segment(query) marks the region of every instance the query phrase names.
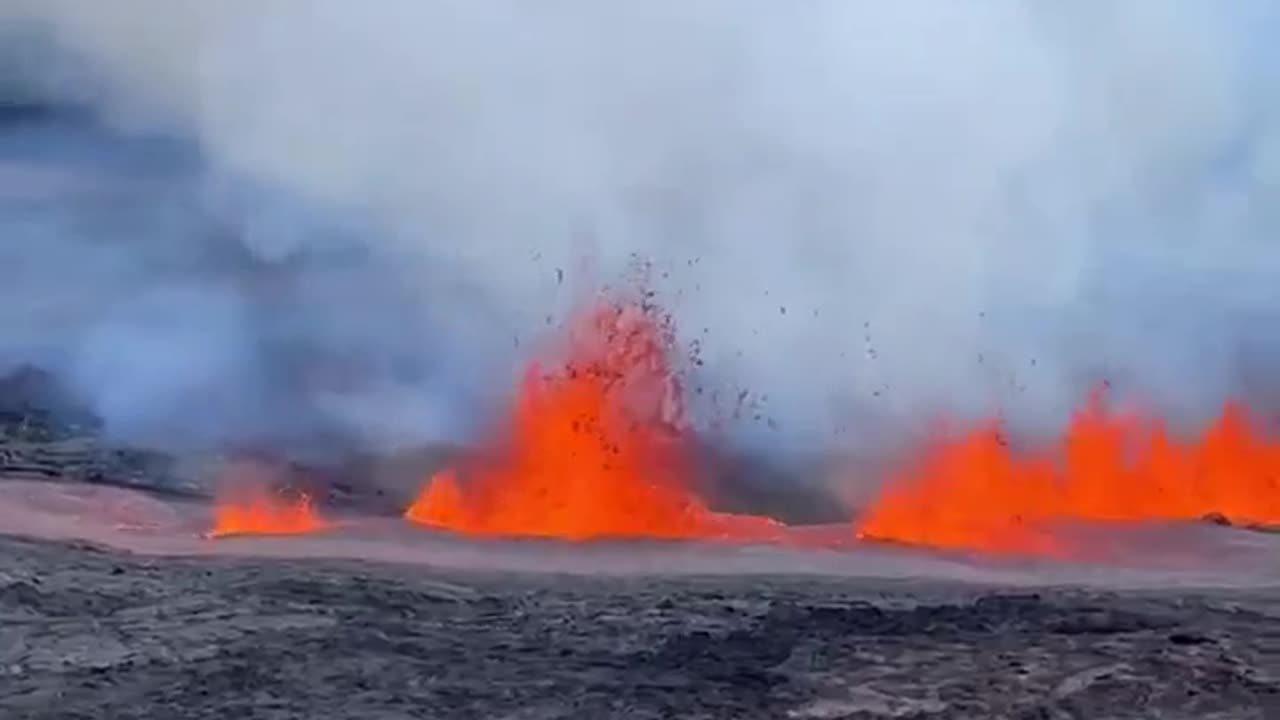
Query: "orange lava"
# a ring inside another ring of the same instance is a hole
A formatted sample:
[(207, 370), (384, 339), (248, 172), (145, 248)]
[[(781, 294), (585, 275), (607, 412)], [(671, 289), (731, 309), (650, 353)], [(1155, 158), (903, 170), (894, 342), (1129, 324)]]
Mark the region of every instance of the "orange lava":
[(1159, 421), (1110, 412), (1099, 394), (1075, 413), (1060, 442), (1048, 451), (1020, 453), (1009, 449), (996, 422), (936, 444), (913, 470), (891, 481), (871, 508), (858, 520), (858, 536), (932, 546), (1040, 554), (1072, 554), (1054, 528), (1065, 523), (1197, 519), (1215, 513), (1242, 524), (1280, 523), (1280, 440), (1265, 437), (1241, 406), (1231, 403), (1199, 436), (1186, 440), (1175, 439)]
[(210, 537), (253, 534), (272, 534), (276, 535), (303, 534), (319, 531), (331, 527), (331, 523), (319, 514), (309, 496), (303, 493), (290, 496), (257, 488), (240, 488), (234, 494), (219, 496), (214, 507), (214, 528), (209, 532)]
[(554, 372), (545, 372), (537, 363), (530, 366), (518, 388), (508, 422), (497, 439), (479, 459), (442, 471), (432, 478), (404, 515), (413, 522), (478, 536), (537, 536), (579, 540), (606, 537), (773, 539), (781, 532), (781, 525), (767, 518), (714, 513), (688, 488), (690, 462), (685, 434), (681, 388), (668, 353), (674, 342), (670, 326), (646, 303), (603, 302), (572, 322)]

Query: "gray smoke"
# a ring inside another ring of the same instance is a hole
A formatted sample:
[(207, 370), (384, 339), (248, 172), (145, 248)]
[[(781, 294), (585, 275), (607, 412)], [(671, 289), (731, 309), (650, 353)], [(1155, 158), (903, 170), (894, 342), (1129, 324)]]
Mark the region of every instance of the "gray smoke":
[[(317, 422), (371, 441), (463, 434), (504, 391), (518, 362), (590, 282), (617, 280), (636, 254), (654, 261), (653, 280), (688, 338), (702, 342), (701, 382), (730, 398), (745, 386), (775, 424), (745, 422), (732, 430), (738, 441), (788, 447), (881, 444), (936, 413), (1004, 413), (1029, 429), (1054, 424), (1100, 378), (1180, 418), (1197, 419), (1228, 394), (1265, 389), (1276, 352), (1266, 341), (1277, 308), (1280, 152), (1276, 55), (1267, 42), (1280, 27), (1280, 10), (1262, 0), (1133, 2), (648, 0), (644, 2), (400, 0), (115, 0), (3, 0), (0, 11), (16, 48), (0, 78), (6, 94), (91, 107), (118, 138), (86, 144), (83, 129), (44, 129), (40, 141), (7, 139), (0, 170), (32, 177), (4, 182), (5, 266), (24, 269), (3, 291), (7, 355), (56, 354), (117, 425), (151, 433), (200, 416), (212, 433)], [(331, 357), (355, 379), (303, 381), (317, 357)], [(39, 163), (20, 159), (33, 141), (47, 148)], [(50, 186), (33, 200), (28, 182)]]

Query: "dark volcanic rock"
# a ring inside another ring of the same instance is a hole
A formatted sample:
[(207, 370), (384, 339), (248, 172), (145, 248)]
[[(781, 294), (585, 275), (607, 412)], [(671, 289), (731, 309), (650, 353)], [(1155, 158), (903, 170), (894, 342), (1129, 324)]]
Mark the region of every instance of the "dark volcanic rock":
[(0, 377), (0, 440), (45, 441), (70, 439), (93, 433), (101, 428), (101, 422), (86, 405), (71, 393), (48, 372), (30, 365), (22, 365)]
[(1246, 523), (1237, 522), (1223, 514), (1218, 512), (1213, 512), (1207, 514), (1201, 518), (1201, 521), (1220, 526), (1238, 528), (1256, 532), (1273, 533), (1280, 533), (1280, 524)]
[(49, 372), (25, 364), (0, 377), (0, 478), (93, 482), (191, 493), (198, 492), (199, 483), (178, 473), (176, 459), (165, 453), (134, 448), (114, 447), (102, 440), (102, 421)]
[(624, 718), (1270, 718), (1280, 709), (1280, 605), (1274, 592), (1164, 596), (1059, 592), (984, 595), (965, 589), (794, 579), (605, 579), (453, 573), (447, 576), (418, 567), (359, 566), (349, 563), (142, 559), (80, 547), (0, 539), (0, 717), (9, 718)]

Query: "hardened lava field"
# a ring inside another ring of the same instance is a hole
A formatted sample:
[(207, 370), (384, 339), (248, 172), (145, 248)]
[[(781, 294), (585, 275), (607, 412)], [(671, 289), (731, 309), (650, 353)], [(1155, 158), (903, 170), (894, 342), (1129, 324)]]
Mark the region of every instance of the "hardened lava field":
[(0, 716), (7, 718), (656, 718), (1272, 718), (1280, 711), (1280, 617), (1277, 590), (1111, 592), (1102, 590), (1008, 589), (924, 580), (845, 579), (770, 575), (695, 577), (557, 575), (458, 571), (347, 561), (143, 557), (87, 545), (2, 538), (0, 544)]

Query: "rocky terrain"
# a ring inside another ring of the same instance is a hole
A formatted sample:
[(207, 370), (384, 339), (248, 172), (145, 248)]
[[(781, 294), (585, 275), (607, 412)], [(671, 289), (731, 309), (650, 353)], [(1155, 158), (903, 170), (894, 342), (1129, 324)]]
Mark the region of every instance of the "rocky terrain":
[(1001, 591), (957, 584), (761, 576), (706, 578), (616, 577), (468, 572), (345, 561), (142, 557), (90, 545), (0, 538), (0, 718), (24, 718), (736, 718), (1280, 718), (1280, 590), (1107, 592), (1076, 590)]

